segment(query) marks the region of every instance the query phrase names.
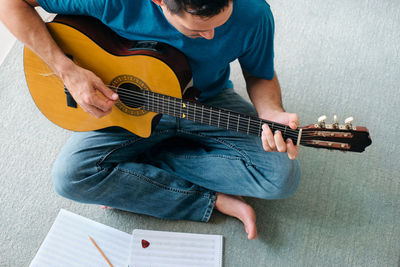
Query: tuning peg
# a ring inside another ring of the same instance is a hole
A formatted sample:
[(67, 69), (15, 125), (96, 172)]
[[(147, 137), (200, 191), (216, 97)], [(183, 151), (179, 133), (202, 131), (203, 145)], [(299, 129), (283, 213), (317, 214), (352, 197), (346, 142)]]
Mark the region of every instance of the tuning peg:
[(338, 128), (339, 126), (338, 119), (337, 115), (334, 115), (334, 125), (333, 123), (334, 128)]
[(325, 122), (327, 118), (327, 116), (325, 115), (321, 116), (318, 118), (318, 125), (322, 128), (326, 127), (325, 126)]
[(352, 123), (354, 119), (353, 117), (350, 117), (346, 118), (344, 122), (345, 122), (346, 128), (348, 129), (352, 128)]

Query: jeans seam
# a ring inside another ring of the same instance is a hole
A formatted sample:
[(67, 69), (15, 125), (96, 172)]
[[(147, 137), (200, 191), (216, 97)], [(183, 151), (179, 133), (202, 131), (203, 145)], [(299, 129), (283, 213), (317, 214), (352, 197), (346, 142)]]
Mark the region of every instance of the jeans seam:
[(216, 197), (216, 193), (211, 191), (210, 193), (209, 202), (207, 206), (206, 210), (201, 221), (206, 222), (208, 222), (211, 216), (213, 210), (215, 206)]
[(135, 176), (140, 179), (142, 179), (149, 183), (150, 183), (163, 189), (178, 193), (186, 194), (187, 195), (191, 195), (195, 194), (201, 196), (199, 197), (209, 198), (209, 197), (212, 193), (212, 191), (205, 193), (198, 191), (190, 191), (182, 190), (166, 186), (166, 185), (159, 183), (139, 173), (123, 169), (117, 167), (116, 170), (125, 173)]
[[(222, 139), (217, 137), (211, 137), (200, 133), (196, 133), (189, 131), (179, 129), (178, 132), (191, 135), (198, 136), (214, 140), (229, 147), (239, 153), (244, 159), (246, 165), (254, 165), (251, 160), (249, 156), (243, 151), (233, 144)], [(221, 155), (217, 155), (215, 156), (210, 156), (213, 157), (218, 157), (230, 159), (239, 159), (237, 158), (243, 159), (239, 157), (232, 157)], [(189, 159), (192, 156), (188, 156)]]

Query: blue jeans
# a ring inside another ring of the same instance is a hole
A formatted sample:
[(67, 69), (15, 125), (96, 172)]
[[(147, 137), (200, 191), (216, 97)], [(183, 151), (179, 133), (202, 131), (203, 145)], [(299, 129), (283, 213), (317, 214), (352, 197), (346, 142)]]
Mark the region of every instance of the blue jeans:
[[(201, 221), (208, 221), (213, 210), (216, 198), (216, 192), (267, 199), (287, 198), (295, 192), (298, 186), (301, 174), (298, 161), (288, 159), (287, 153), (267, 152), (263, 150), (260, 137), (247, 135), (164, 115), (154, 131), (149, 138), (142, 138), (124, 129), (113, 127), (91, 132), (74, 132), (59, 155), (54, 165), (52, 176), (56, 191), (60, 195), (79, 202), (105, 205), (119, 209), (169, 219), (181, 219)], [(206, 101), (205, 104), (229, 109), (243, 113), (256, 115), (254, 107), (231, 89), (226, 89), (220, 94)]]

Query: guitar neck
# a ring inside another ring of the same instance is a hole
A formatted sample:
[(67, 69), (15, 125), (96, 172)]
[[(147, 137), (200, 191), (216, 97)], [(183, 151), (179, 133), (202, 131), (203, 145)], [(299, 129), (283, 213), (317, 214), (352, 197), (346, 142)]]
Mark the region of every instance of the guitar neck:
[(245, 133), (251, 135), (261, 136), (262, 132), (262, 125), (267, 124), (273, 132), (277, 130), (281, 131), (282, 135), (284, 139), (291, 138), (296, 145), (299, 130), (292, 130), (289, 126), (262, 119), (256, 117), (243, 114), (229, 110), (208, 106), (203, 104), (169, 96), (149, 91), (143, 91), (145, 101), (143, 107), (145, 110), (168, 115), (193, 121), (201, 124), (205, 124), (222, 128), (227, 130)]

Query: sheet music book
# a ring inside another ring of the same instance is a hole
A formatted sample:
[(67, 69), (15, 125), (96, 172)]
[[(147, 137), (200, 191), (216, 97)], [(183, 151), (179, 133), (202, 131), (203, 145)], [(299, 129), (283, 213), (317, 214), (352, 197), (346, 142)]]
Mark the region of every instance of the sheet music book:
[(142, 230), (134, 230), (132, 235), (65, 210), (61, 209), (54, 223), (29, 267), (86, 267), (90, 266), (109, 267), (108, 263), (89, 239), (89, 234), (115, 267), (137, 267), (144, 266), (148, 267), (189, 266), (222, 267), (222, 243), (223, 239), (221, 235), (207, 235), (183, 233)]

